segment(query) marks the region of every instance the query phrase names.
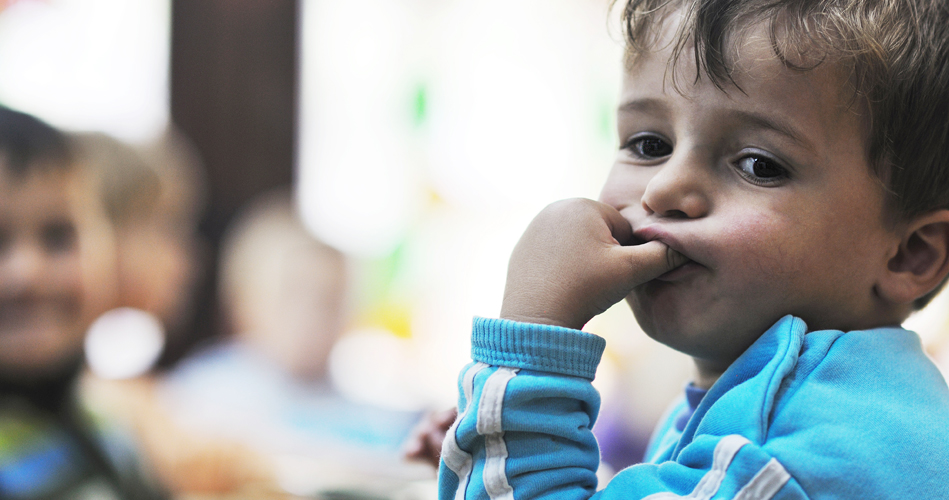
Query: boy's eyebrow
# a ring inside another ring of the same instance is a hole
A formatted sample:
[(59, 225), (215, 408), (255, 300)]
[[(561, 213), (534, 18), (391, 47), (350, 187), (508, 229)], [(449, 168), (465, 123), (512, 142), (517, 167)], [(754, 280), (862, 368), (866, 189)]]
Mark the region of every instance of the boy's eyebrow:
[(618, 112), (636, 112), (659, 113), (665, 114), (667, 111), (667, 107), (660, 99), (650, 98), (640, 98), (622, 102), (618, 108)]
[(810, 152), (815, 152), (814, 146), (797, 130), (792, 126), (784, 121), (755, 112), (745, 111), (735, 111), (734, 114), (743, 122), (749, 124), (755, 128), (759, 128), (768, 129), (778, 133), (788, 138)]

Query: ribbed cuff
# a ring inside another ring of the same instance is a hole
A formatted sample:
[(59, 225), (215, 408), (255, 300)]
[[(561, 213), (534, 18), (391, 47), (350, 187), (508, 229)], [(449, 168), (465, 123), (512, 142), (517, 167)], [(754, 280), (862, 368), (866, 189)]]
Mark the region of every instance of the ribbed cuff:
[(472, 343), (472, 359), (492, 365), (542, 371), (580, 377), (593, 380), (598, 365), (605, 347), (605, 340), (596, 335), (564, 327), (519, 322), (501, 319), (475, 317), (473, 322)]

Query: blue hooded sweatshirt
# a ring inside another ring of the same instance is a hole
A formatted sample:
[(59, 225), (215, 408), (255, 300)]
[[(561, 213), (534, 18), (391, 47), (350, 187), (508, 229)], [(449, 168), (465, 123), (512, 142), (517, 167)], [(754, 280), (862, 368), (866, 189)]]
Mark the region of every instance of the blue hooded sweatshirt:
[(439, 475), (439, 500), (620, 499), (889, 499), (949, 499), (949, 389), (944, 378), (923, 351), (917, 334), (900, 328), (882, 328), (865, 331), (807, 331), (803, 320), (788, 315), (763, 334), (712, 386), (681, 432), (675, 425), (676, 410), (656, 429), (646, 462), (620, 471), (601, 491), (597, 491), (598, 445), (591, 431), (599, 409), (599, 395), (591, 384), (606, 342), (600, 337), (576, 330), (495, 319), (475, 318), (472, 342), (472, 362), (460, 374), (459, 416), (445, 438)]

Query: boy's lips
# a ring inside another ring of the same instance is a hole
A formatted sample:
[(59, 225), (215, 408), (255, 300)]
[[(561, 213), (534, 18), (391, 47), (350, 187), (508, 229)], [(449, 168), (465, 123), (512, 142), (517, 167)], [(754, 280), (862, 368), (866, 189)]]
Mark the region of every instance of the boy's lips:
[(656, 279), (663, 282), (676, 281), (698, 271), (704, 267), (701, 263), (694, 260), (688, 251), (683, 248), (684, 246), (678, 239), (655, 225), (647, 225), (635, 230), (634, 235), (637, 244), (652, 241), (659, 241), (688, 259), (685, 263), (663, 274)]
[(43, 299), (32, 297), (6, 300), (0, 300), (0, 334), (8, 333), (17, 330), (34, 326), (40, 323), (51, 321), (61, 321), (76, 314), (76, 305), (66, 299), (56, 297)]

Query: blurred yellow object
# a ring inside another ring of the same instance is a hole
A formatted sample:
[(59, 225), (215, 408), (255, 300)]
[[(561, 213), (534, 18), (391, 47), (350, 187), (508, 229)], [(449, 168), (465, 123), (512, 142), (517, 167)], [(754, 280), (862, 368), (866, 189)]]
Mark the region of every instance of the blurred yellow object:
[(412, 330), (411, 326), (412, 318), (412, 312), (409, 304), (402, 304), (387, 302), (378, 305), (363, 316), (358, 322), (357, 328), (370, 328), (381, 329), (389, 332), (399, 338), (407, 339), (412, 337)]

